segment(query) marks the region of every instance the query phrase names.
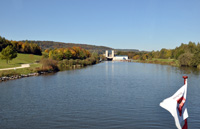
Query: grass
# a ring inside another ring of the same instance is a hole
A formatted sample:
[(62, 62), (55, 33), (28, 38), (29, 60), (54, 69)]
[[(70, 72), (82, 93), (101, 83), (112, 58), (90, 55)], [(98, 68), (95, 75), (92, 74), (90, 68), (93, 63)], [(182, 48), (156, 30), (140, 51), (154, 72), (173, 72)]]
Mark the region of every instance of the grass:
[(171, 62), (175, 60), (173, 59), (158, 59), (154, 58), (151, 60), (155, 61), (155, 60), (163, 62)]
[(160, 59), (154, 58), (151, 60), (144, 60), (146, 61), (139, 60), (138, 62), (146, 63), (150, 63), (159, 64), (166, 65), (179, 66), (178, 60), (172, 59)]
[[(23, 64), (31, 64), (36, 62), (34, 61), (38, 61), (40, 60), (42, 56), (29, 54), (24, 54), (18, 53), (17, 58), (16, 58), (12, 60), (11, 60), (7, 65), (6, 60), (1, 60), (0, 58), (0, 69), (5, 68), (20, 67), (22, 63)], [(34, 67), (35, 65), (31, 65), (32, 68), (32, 66)]]
[(25, 74), (34, 73), (35, 72), (34, 68), (24, 68), (22, 69), (10, 70), (4, 71), (0, 71), (0, 77), (7, 76), (18, 75)]
[(35, 64), (35, 62), (40, 60), (42, 57), (43, 56), (28, 54), (24, 54), (18, 53), (17, 58), (16, 58), (12, 60), (11, 60), (7, 65), (6, 60), (1, 60), (0, 58), (0, 69), (5, 68), (20, 67), (22, 63), (23, 64), (30, 64), (30, 67), (28, 68), (24, 68), (13, 70), (0, 71), (0, 77), (5, 76), (19, 75), (23, 74), (27, 74), (35, 72), (35, 68), (37, 67), (41, 67), (41, 64)]

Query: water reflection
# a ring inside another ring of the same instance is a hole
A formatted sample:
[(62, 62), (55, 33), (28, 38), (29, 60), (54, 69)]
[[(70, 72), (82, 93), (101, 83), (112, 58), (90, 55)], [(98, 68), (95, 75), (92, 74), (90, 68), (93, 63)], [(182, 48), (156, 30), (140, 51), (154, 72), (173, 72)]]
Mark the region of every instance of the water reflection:
[(178, 68), (181, 74), (190, 74), (199, 75), (200, 74), (200, 70), (198, 68), (190, 67), (180, 67)]

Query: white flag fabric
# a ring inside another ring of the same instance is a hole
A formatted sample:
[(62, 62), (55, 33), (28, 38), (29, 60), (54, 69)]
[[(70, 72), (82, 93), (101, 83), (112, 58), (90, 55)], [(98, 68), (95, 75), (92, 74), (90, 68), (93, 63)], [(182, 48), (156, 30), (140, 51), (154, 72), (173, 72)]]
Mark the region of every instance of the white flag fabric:
[(176, 126), (178, 129), (182, 129), (181, 124), (181, 122), (188, 118), (187, 105), (186, 101), (187, 87), (187, 80), (186, 78), (185, 84), (172, 96), (164, 100), (160, 104), (161, 107), (169, 111), (174, 118)]

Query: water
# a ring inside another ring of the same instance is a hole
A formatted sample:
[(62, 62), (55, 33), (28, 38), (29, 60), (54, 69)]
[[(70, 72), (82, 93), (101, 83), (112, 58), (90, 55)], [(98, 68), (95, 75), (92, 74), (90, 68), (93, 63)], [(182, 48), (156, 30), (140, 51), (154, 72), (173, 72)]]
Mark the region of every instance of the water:
[(174, 94), (183, 84), (183, 75), (188, 75), (188, 93), (187, 97), (189, 118), (188, 119), (188, 127), (192, 129), (196, 129), (200, 128), (200, 100), (199, 102), (200, 94), (199, 71), (185, 68), (181, 69), (174, 67), (162, 65), (123, 62), (106, 62), (82, 69), (59, 72), (52, 75), (26, 78), (0, 83), (0, 128), (5, 129), (52, 129), (61, 128), (78, 129), (82, 128), (91, 129), (176, 129), (173, 118), (169, 112), (159, 106), (160, 102)]

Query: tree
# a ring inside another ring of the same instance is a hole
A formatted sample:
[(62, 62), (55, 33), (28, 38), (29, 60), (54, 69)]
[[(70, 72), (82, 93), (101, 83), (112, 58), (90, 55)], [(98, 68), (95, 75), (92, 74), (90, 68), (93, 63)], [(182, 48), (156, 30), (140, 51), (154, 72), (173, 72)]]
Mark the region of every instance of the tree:
[(10, 41), (6, 40), (5, 38), (0, 36), (0, 52), (9, 45), (11, 45)]
[(189, 53), (185, 53), (181, 55), (180, 55), (178, 59), (180, 66), (191, 66), (192, 62), (193, 54)]
[(42, 51), (40, 47), (39, 46), (39, 45), (32, 43), (28, 43), (27, 41), (24, 43), (20, 41), (11, 41), (12, 44), (18, 53), (24, 53), (38, 55), (42, 55)]
[(64, 51), (64, 55), (65, 59), (71, 59), (72, 55), (70, 50), (69, 49), (66, 49), (65, 53)]
[(140, 60), (147, 60), (148, 58), (148, 54), (143, 54), (140, 58)]
[(12, 58), (16, 58), (17, 57), (17, 53), (15, 49), (13, 47), (9, 46), (8, 46), (2, 50), (1, 54), (1, 58), (2, 60), (6, 60), (7, 62), (8, 65), (8, 61), (14, 59)]
[(160, 58), (165, 59), (170, 58), (172, 54), (172, 51), (168, 49), (163, 48), (162, 50), (161, 48), (160, 54)]
[(192, 59), (192, 66), (197, 67), (199, 64), (200, 66), (200, 52), (199, 51), (195, 53)]
[(133, 60), (137, 60), (141, 57), (139, 55), (135, 55), (133, 58)]

